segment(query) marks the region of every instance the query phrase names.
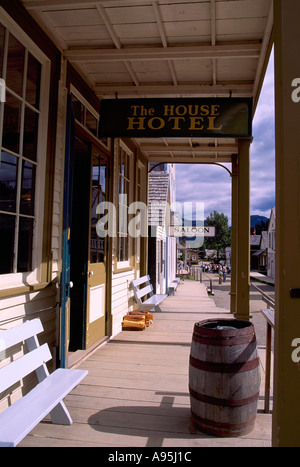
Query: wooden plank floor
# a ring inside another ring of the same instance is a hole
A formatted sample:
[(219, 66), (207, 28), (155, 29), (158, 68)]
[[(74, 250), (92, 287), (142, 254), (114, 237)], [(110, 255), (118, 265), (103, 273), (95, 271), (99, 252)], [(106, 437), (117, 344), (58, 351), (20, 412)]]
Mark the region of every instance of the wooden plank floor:
[[(258, 412), (254, 430), (246, 436), (238, 438), (216, 438), (196, 431), (191, 424), (188, 382), (189, 355), (194, 323), (209, 318), (231, 317), (228, 310), (217, 308), (212, 299), (207, 296), (205, 285), (192, 281), (186, 281), (179, 286), (175, 295), (167, 298), (162, 305), (162, 313), (156, 313), (153, 324), (142, 332), (124, 331), (96, 351), (77, 367), (89, 370), (89, 375), (65, 400), (74, 422), (72, 426), (65, 427), (52, 425), (48, 420), (41, 422), (19, 446), (111, 447), (177, 447), (260, 446), (267, 447), (271, 445), (271, 415), (263, 413), (263, 386), (261, 393)], [(262, 354), (262, 366), (265, 359)]]

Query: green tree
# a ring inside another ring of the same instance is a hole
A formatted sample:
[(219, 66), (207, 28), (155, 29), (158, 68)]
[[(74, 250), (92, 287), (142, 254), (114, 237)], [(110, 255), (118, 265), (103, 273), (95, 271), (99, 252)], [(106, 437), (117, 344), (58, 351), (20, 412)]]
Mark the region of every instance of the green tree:
[(205, 225), (215, 227), (215, 237), (205, 237), (205, 249), (217, 250), (217, 257), (219, 260), (219, 255), (221, 252), (225, 252), (225, 248), (231, 245), (231, 231), (228, 224), (228, 217), (223, 213), (219, 213), (215, 211), (209, 215), (206, 219)]

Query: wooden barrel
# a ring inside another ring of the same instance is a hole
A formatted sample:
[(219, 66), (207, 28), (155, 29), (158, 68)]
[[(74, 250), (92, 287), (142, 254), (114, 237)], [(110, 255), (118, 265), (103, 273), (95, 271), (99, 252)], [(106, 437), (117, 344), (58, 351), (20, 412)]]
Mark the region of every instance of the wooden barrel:
[(195, 323), (190, 355), (189, 376), (189, 386), (192, 418), (195, 425), (200, 431), (219, 437), (231, 437), (244, 435), (252, 431), (255, 422), (260, 384), (260, 375), (255, 332), (253, 324), (245, 320), (229, 319), (217, 320), (213, 319)]

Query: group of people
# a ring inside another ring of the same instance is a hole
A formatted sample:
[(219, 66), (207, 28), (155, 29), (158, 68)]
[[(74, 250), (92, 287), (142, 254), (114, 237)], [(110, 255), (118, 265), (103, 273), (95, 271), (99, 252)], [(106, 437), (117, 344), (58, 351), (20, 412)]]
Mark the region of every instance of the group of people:
[(203, 272), (218, 274), (219, 276), (219, 283), (226, 282), (227, 273), (228, 274), (230, 274), (231, 270), (232, 269), (228, 266), (223, 265), (219, 264), (203, 264), (201, 267)]
[[(211, 273), (218, 274), (219, 280), (219, 284), (226, 282), (226, 278), (228, 274), (230, 274), (231, 270), (230, 266), (228, 266), (220, 264), (216, 264), (210, 263), (212, 264), (203, 264), (201, 265), (201, 269), (203, 273)], [(180, 272), (184, 270), (184, 264), (182, 260), (178, 260), (177, 265), (177, 269), (179, 274), (181, 273)], [(186, 266), (188, 272), (190, 271), (190, 267)]]

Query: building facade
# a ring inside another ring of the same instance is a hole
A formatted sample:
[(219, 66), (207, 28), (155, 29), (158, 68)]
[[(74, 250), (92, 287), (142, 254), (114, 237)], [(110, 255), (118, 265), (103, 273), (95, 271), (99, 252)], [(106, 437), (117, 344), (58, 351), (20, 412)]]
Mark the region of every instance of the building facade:
[(156, 293), (161, 294), (168, 294), (169, 286), (173, 281), (176, 275), (176, 239), (171, 236), (171, 232), (172, 214), (175, 209), (176, 192), (175, 191), (175, 168), (170, 164), (150, 164), (149, 183), (149, 191), (148, 200), (149, 204), (148, 215), (149, 230), (148, 241), (148, 265), (151, 282)]
[[(83, 353), (120, 332), (123, 316), (136, 307), (130, 285), (132, 280), (147, 272), (147, 235), (129, 235), (129, 225), (138, 225), (139, 215), (136, 202), (147, 204), (148, 186), (148, 162), (131, 139), (123, 138), (109, 139), (99, 138), (99, 101), (93, 91), (18, 1), (4, 2), (0, 8), (0, 50), (2, 79), (5, 84), (5, 94), (0, 105), (1, 162), (0, 167), (0, 329), (4, 330), (34, 317), (41, 318), (45, 330), (40, 340), (48, 343), (53, 354), (52, 366), (70, 366)], [(25, 388), (17, 386), (9, 395), (0, 395), (1, 400), (0, 410), (16, 398)], [(24, 351), (20, 348), (12, 351), (19, 353)]]

